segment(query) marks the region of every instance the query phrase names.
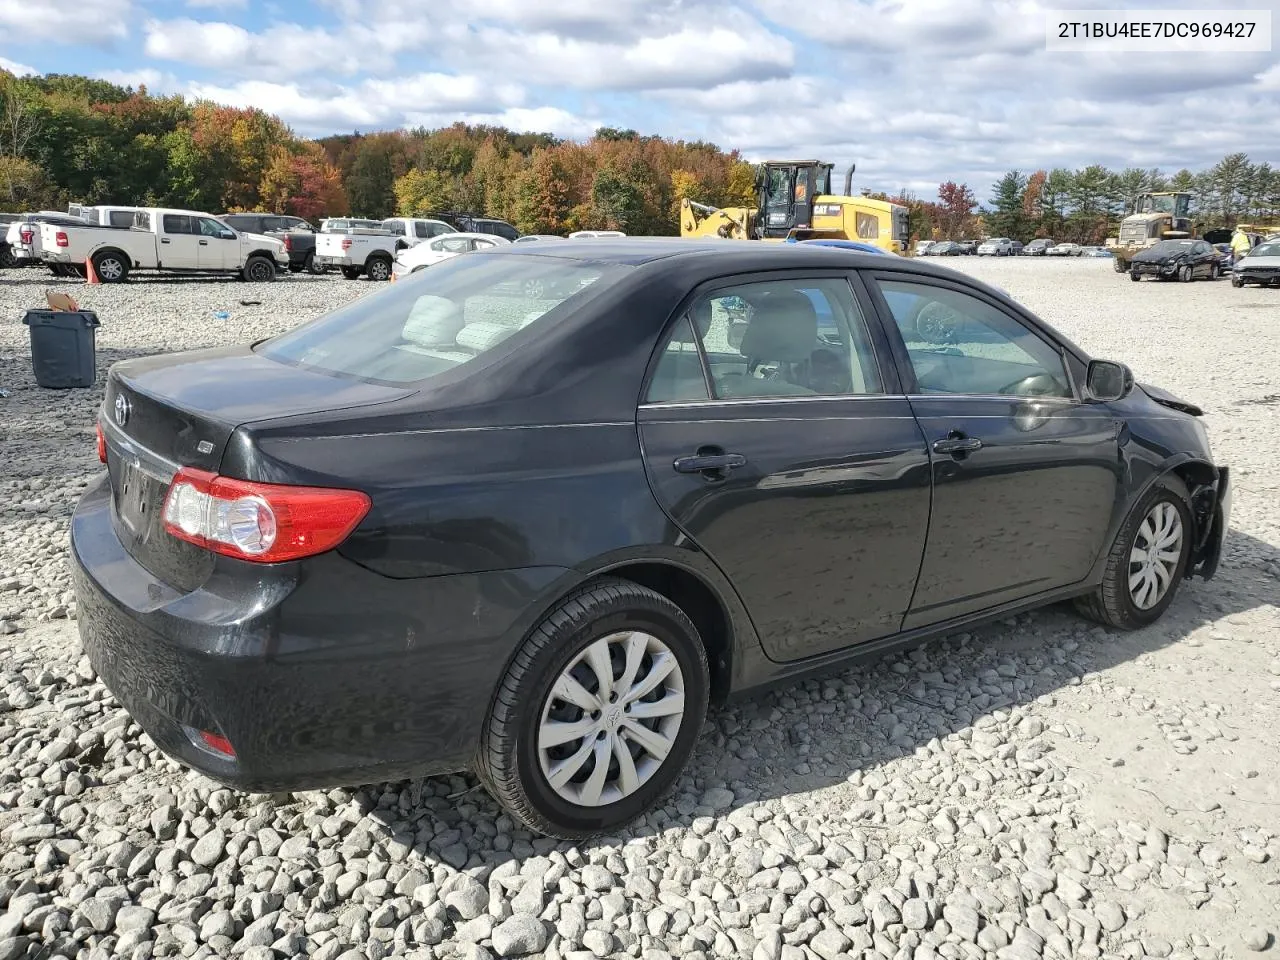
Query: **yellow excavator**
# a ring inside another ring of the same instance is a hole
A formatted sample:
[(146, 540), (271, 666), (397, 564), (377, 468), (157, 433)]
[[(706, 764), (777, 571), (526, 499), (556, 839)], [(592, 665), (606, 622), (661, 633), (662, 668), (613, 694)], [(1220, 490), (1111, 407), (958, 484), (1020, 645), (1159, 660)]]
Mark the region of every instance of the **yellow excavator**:
[(1106, 247), (1114, 256), (1114, 269), (1119, 273), (1127, 272), (1132, 258), (1145, 249), (1163, 240), (1197, 236), (1197, 227), (1190, 215), (1191, 194), (1187, 192), (1153, 192), (1141, 194), (1135, 206), (1135, 212), (1121, 220), (1117, 237), (1107, 237)]
[(765, 162), (757, 168), (756, 208), (719, 208), (684, 199), (681, 204), (681, 236), (782, 241), (827, 238), (860, 241), (894, 253), (905, 253), (909, 232), (909, 214), (906, 207), (884, 201), (850, 195), (855, 165), (851, 165), (846, 175), (843, 195), (831, 194), (832, 164), (814, 160)]

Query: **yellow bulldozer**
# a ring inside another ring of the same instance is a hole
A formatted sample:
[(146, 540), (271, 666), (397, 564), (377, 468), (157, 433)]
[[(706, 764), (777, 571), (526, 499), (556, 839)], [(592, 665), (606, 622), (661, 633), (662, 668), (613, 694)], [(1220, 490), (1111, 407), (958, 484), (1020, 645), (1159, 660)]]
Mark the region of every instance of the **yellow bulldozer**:
[(765, 162), (757, 167), (757, 207), (718, 208), (686, 199), (681, 202), (681, 236), (763, 240), (779, 242), (826, 238), (860, 241), (897, 254), (905, 253), (909, 231), (909, 214), (906, 207), (884, 201), (850, 195), (855, 165), (851, 165), (846, 175), (843, 195), (831, 194), (831, 177), (835, 165), (814, 160)]
[(1107, 238), (1106, 247), (1114, 256), (1114, 270), (1119, 273), (1127, 272), (1132, 258), (1143, 250), (1163, 240), (1197, 236), (1197, 228), (1190, 215), (1191, 194), (1186, 192), (1153, 192), (1141, 194), (1135, 207), (1135, 212), (1122, 220), (1116, 237)]

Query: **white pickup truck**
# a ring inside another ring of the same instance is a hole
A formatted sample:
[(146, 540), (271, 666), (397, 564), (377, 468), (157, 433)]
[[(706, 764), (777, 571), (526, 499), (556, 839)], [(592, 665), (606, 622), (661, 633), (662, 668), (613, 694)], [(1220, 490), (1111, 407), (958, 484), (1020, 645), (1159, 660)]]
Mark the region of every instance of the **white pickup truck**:
[(102, 283), (124, 282), (134, 270), (192, 273), (233, 273), (253, 282), (274, 280), (278, 269), (287, 269), (289, 256), (282, 241), (261, 235), (240, 233), (206, 213), (177, 209), (147, 208), (136, 211), (132, 229), (113, 229), (109, 227), (41, 224), (41, 257), (48, 263), (83, 264), (88, 259)]
[(390, 279), (395, 256), (405, 245), (401, 238), (387, 229), (351, 228), (342, 232), (321, 232), (316, 238), (315, 263), (325, 266), (338, 266), (347, 279), (354, 280), (366, 273), (371, 280), (384, 281)]

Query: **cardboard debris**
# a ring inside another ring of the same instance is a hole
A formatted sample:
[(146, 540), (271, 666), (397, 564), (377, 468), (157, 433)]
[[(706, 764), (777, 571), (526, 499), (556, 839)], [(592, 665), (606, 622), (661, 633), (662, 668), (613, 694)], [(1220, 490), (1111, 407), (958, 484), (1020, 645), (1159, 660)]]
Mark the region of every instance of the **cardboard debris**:
[(46, 291), (46, 298), (49, 308), (54, 311), (58, 311), (73, 312), (78, 310), (79, 308), (76, 300), (66, 293), (54, 291)]

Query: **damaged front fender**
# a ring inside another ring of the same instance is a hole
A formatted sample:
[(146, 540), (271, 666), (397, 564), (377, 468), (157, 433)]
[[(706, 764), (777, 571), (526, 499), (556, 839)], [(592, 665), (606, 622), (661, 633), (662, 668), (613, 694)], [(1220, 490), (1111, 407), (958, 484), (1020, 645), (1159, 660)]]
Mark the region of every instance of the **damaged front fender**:
[(1217, 467), (1217, 483), (1203, 485), (1194, 492), (1192, 502), (1197, 528), (1200, 533), (1188, 567), (1188, 577), (1197, 576), (1205, 580), (1213, 579), (1220, 564), (1230, 517), (1232, 494), (1228, 467)]

